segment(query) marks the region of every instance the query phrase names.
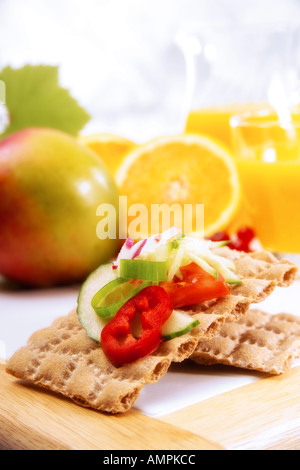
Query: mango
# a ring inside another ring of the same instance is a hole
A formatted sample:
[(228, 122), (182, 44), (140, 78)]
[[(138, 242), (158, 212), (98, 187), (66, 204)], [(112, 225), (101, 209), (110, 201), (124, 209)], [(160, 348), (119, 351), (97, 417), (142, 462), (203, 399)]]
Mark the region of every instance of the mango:
[(105, 203), (114, 205), (117, 213), (118, 193), (116, 186), (105, 165), (94, 152), (81, 144), (74, 138), (60, 131), (46, 128), (29, 128), (18, 132), (0, 141), (0, 273), (9, 279), (30, 286), (42, 287), (81, 282), (95, 268), (111, 259), (119, 248), (118, 239), (99, 239), (96, 234), (97, 218), (96, 211), (98, 206)]

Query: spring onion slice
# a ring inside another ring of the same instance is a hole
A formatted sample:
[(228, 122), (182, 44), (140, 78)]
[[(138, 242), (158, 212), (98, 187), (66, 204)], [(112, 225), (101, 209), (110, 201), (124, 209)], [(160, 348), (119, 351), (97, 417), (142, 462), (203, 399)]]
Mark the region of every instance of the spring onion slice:
[(91, 304), (94, 310), (100, 317), (105, 318), (113, 317), (117, 312), (128, 300), (134, 296), (144, 288), (151, 284), (149, 282), (143, 281), (139, 286), (135, 285), (127, 279), (122, 278), (118, 278), (111, 281), (100, 289), (94, 296), (92, 299)]
[(167, 261), (157, 261), (138, 259), (120, 259), (120, 274), (121, 278), (136, 279), (154, 282), (161, 282), (167, 280)]

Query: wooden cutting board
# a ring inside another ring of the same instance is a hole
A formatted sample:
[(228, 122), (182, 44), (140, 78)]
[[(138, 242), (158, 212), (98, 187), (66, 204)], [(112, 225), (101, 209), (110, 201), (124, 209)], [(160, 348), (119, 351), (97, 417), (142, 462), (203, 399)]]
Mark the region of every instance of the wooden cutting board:
[(111, 416), (94, 410), (83, 408), (63, 397), (18, 380), (6, 374), (4, 365), (0, 365), (0, 449), (39, 450), (67, 449), (86, 450), (170, 450), (273, 449), (300, 449), (300, 366), (281, 376), (268, 377), (185, 408), (157, 419), (150, 418), (133, 409), (124, 414)]

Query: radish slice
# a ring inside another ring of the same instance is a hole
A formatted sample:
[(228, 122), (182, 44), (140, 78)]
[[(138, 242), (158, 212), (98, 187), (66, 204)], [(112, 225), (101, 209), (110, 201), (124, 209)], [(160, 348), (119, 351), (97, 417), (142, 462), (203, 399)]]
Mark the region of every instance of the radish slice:
[(143, 248), (146, 244), (147, 243), (147, 239), (145, 239), (143, 240), (139, 242), (138, 241), (136, 245), (135, 246), (136, 250), (133, 255), (132, 258), (133, 259), (140, 255), (141, 252)]
[(131, 249), (134, 244), (134, 240), (132, 238), (128, 237), (125, 242), (126, 248)]

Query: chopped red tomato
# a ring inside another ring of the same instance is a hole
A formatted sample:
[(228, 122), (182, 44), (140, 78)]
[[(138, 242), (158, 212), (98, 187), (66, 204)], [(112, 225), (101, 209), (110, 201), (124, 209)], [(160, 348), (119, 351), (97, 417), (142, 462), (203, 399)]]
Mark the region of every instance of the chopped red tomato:
[(217, 279), (208, 273), (195, 263), (191, 263), (180, 268), (183, 279), (175, 278), (173, 282), (163, 282), (159, 285), (164, 288), (169, 295), (174, 308), (178, 308), (189, 305), (199, 303), (216, 298), (218, 298), (229, 294), (229, 288), (223, 277), (219, 273)]

